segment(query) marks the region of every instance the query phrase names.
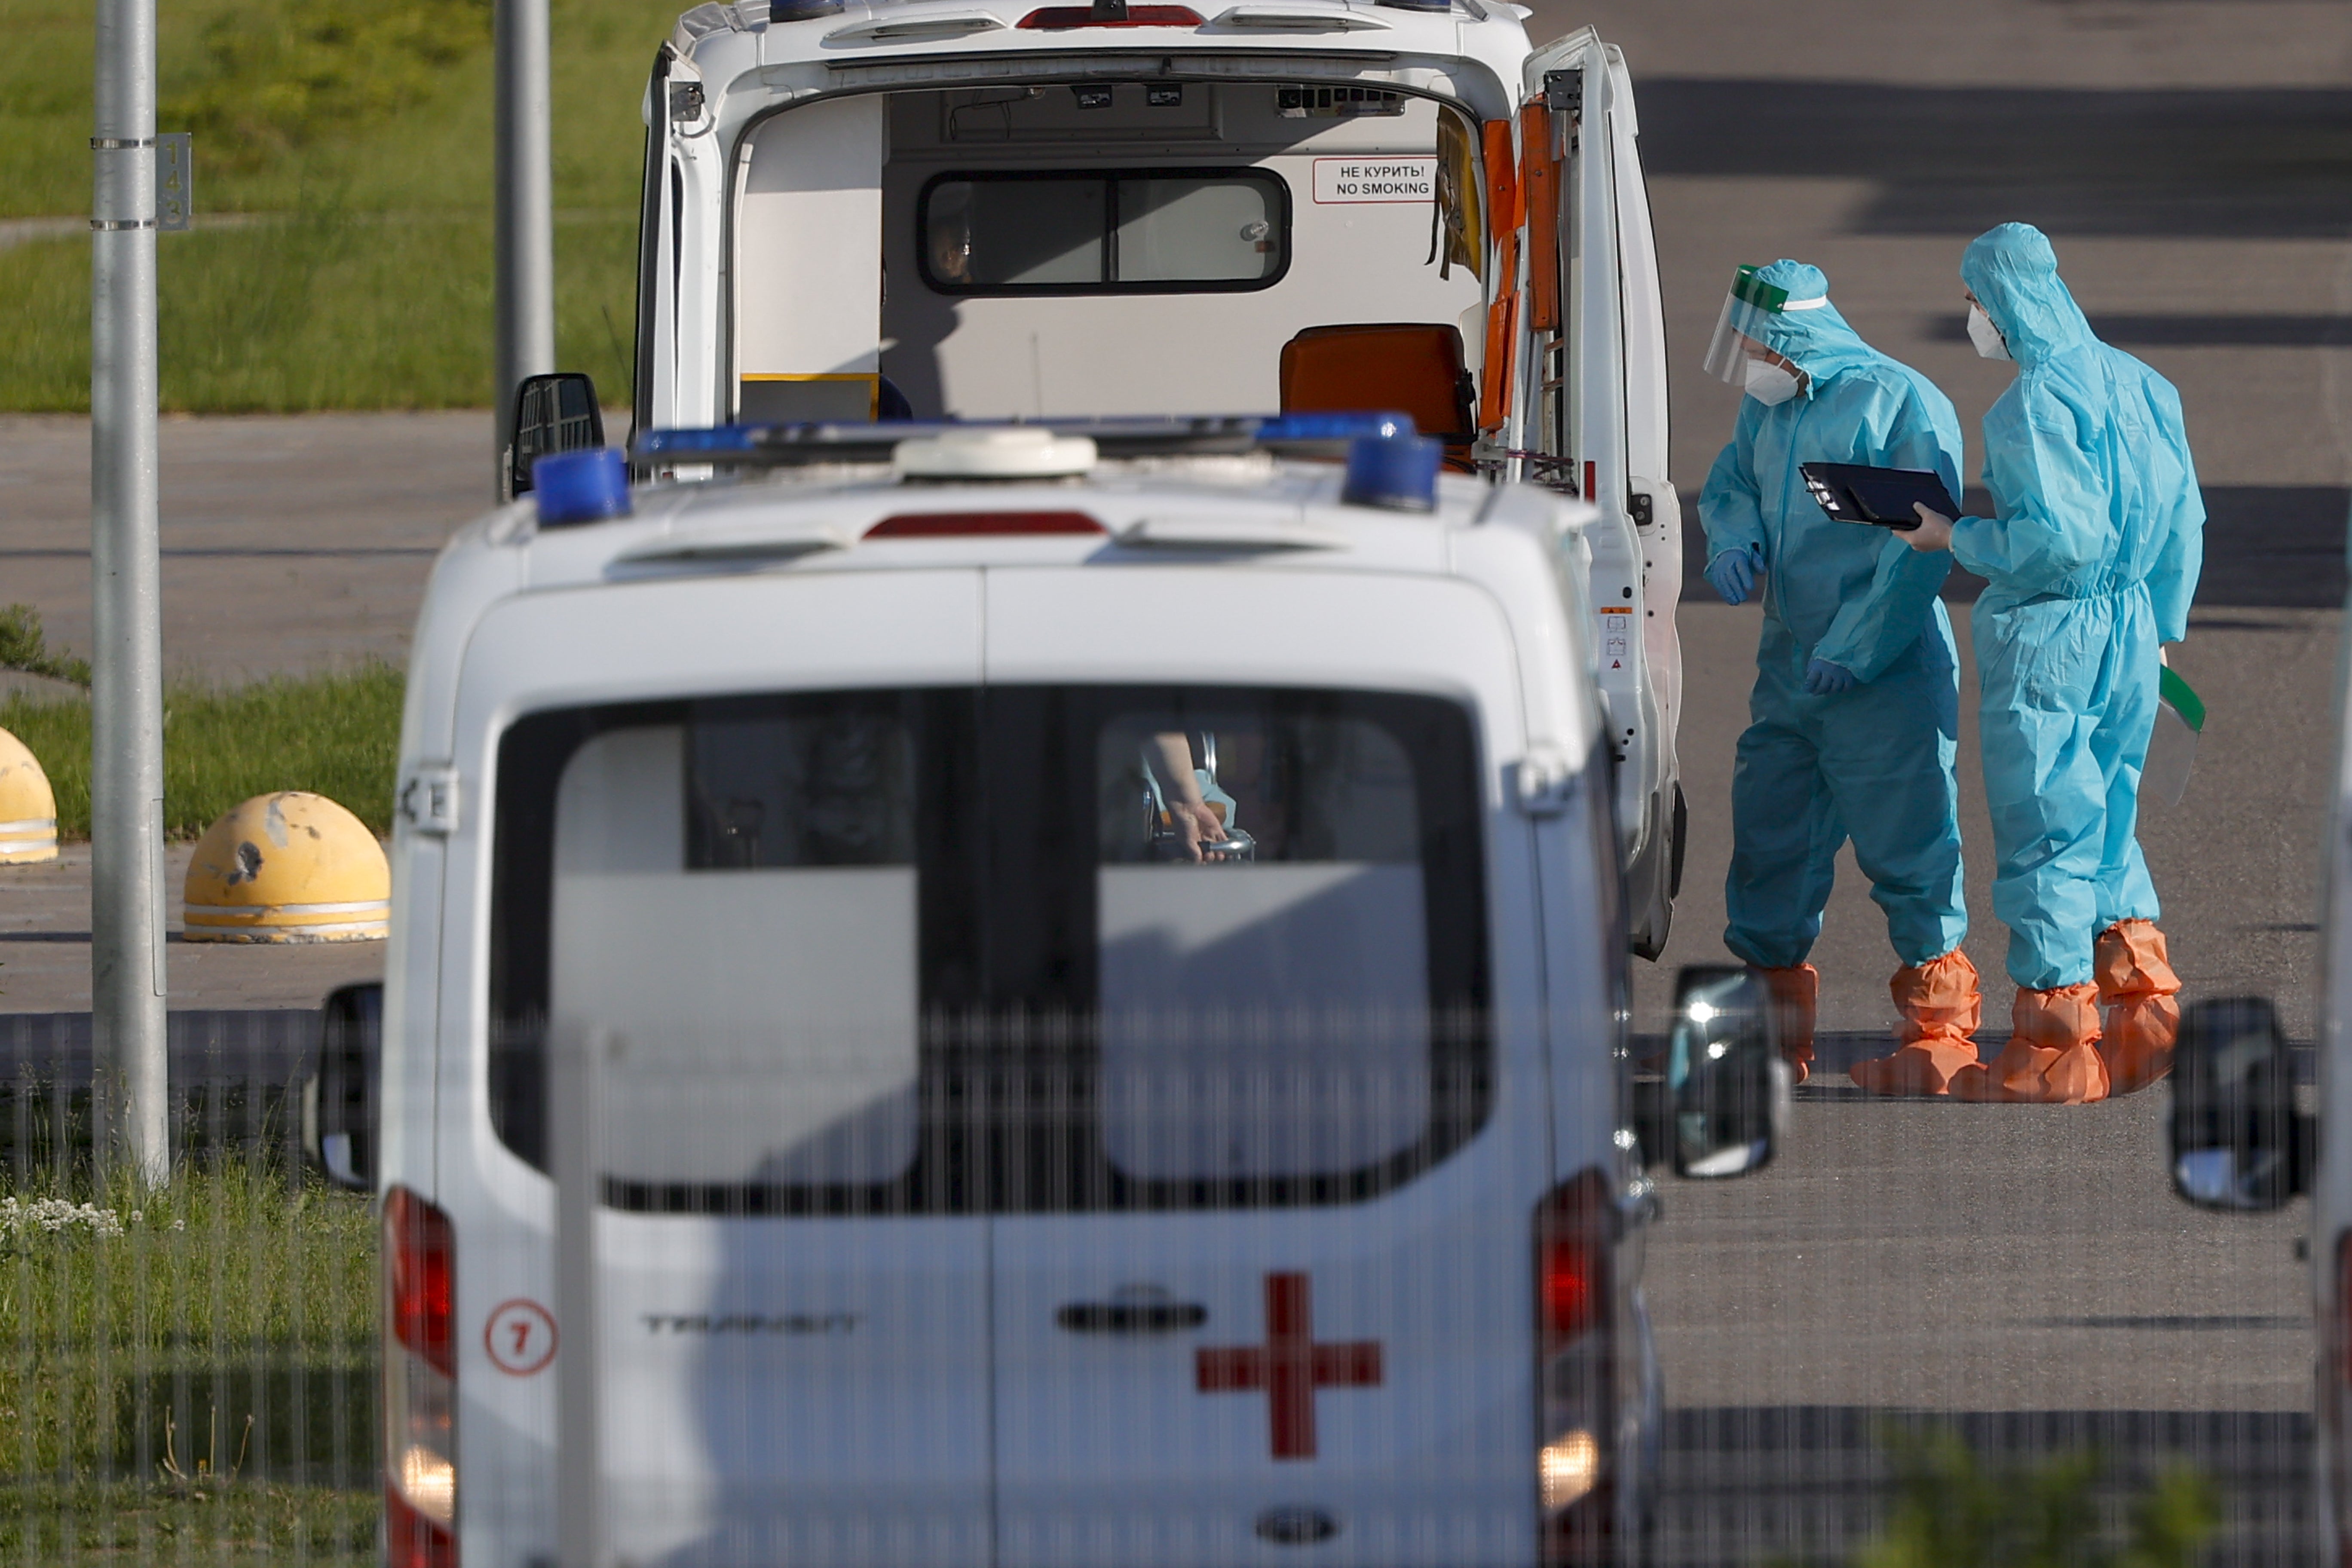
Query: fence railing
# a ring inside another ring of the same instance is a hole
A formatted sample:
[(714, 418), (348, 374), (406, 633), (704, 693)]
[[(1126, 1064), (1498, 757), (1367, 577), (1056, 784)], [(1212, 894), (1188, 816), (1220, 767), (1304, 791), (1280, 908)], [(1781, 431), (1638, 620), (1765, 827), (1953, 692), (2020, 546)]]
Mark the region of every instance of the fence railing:
[(89, 1153), (90, 1044), (87, 1015), (0, 1015), (0, 1563), (357, 1563), (377, 1560), (376, 1239), (369, 1199), (329, 1188), (300, 1160), (302, 1088), (317, 1051), (317, 1014), (177, 1013), (170, 1019), (174, 1180), (145, 1193), (94, 1172)]
[[(1923, 1526), (1941, 1500), (1958, 1511), (2068, 1509), (2113, 1551), (2164, 1509), (2200, 1525), (2204, 1563), (2283, 1565), (2314, 1559), (2310, 1328), (2296, 1241), (2304, 1211), (2238, 1220), (2185, 1209), (2165, 1189), (2158, 1151), (2168, 1089), (2099, 1109), (1983, 1108), (1868, 1100), (1839, 1085), (1841, 1065), (1874, 1043), (1825, 1036), (1817, 1080), (1800, 1090), (1774, 1163), (1751, 1182), (1667, 1183), (1644, 1273), (1666, 1389), (1656, 1433), (1661, 1565), (1864, 1563), (1865, 1542)], [(319, 1015), (289, 1011), (173, 1015), (174, 1182), (146, 1194), (104, 1182), (89, 1160), (89, 1033), (84, 1016), (0, 1015), (0, 1568), (19, 1563), (353, 1564), (377, 1562), (380, 1504), (377, 1228), (370, 1198), (332, 1188), (303, 1163), (305, 1086), (319, 1060)], [(682, 1080), (649, 1058), (609, 1086), (625, 1103), (709, 1131), (769, 1104), (720, 1071)], [(697, 1214), (732, 1224), (765, 1225), (757, 1205), (649, 1206), (607, 1181), (601, 1202), (612, 1215)], [(1122, 1101), (1095, 1087), (1040, 1102), (1100, 1122), (1118, 1160)], [(1209, 1301), (1204, 1343), (1246, 1345), (1265, 1337), (1244, 1305)], [(1267, 1189), (1317, 1225), (1345, 1217), (1346, 1198)], [(1077, 1384), (1028, 1393), (1055, 1421), (1078, 1422), (1087, 1406)], [(1446, 1282), (1410, 1270), (1397, 1285), (1397, 1310), (1433, 1301)], [(779, 1219), (864, 1212), (853, 1205), (771, 1205)], [(1336, 1333), (1381, 1332), (1343, 1321), (1337, 1285), (1320, 1300)], [(713, 1341), (712, 1367), (761, 1349)], [(1264, 1233), (1272, 1211), (1234, 1216), (1239, 1232)], [(1333, 1395), (1326, 1436), (1342, 1431), (1348, 1403)], [(877, 1204), (869, 1222), (887, 1226), (902, 1205)], [(746, 1431), (768, 1420), (745, 1401)]]

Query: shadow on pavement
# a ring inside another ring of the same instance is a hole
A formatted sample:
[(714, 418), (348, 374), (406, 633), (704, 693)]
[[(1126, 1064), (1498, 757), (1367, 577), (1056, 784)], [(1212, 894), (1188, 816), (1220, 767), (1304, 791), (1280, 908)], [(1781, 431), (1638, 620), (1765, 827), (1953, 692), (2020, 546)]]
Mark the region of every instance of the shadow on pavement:
[[(2331, 486), (2207, 486), (2203, 491), (2208, 511), (2203, 568), (2194, 603), (2199, 607), (2337, 608), (2344, 605), (2347, 587), (2346, 552), (2347, 510), (2352, 511), (2352, 489)], [(1695, 495), (1683, 497), (1685, 573), (1683, 599), (1712, 601), (1716, 595), (1702, 575), (1708, 556)], [(1972, 603), (1983, 587), (1982, 580), (1955, 567), (1943, 595), (1948, 603)], [(1963, 505), (1979, 516), (1990, 511), (1990, 499), (1982, 489), (1971, 489), (1962, 495)]]
[[(2295, 348), (2352, 345), (2352, 314), (2177, 313), (2102, 313), (2090, 316), (2091, 330), (2104, 342), (2126, 350), (2143, 347), (2242, 347)], [(1924, 335), (1933, 342), (1967, 342), (1966, 316), (1958, 312), (1933, 316)]]
[(1881, 187), (1853, 220), (1858, 233), (1973, 235), (2003, 221), (2026, 220), (2056, 234), (2250, 237), (2329, 237), (2352, 233), (2352, 89), (2268, 89), (2127, 90), (1954, 88), (1850, 82), (1648, 78), (1638, 89), (1643, 162), (1650, 175), (1810, 177), (1876, 180)]

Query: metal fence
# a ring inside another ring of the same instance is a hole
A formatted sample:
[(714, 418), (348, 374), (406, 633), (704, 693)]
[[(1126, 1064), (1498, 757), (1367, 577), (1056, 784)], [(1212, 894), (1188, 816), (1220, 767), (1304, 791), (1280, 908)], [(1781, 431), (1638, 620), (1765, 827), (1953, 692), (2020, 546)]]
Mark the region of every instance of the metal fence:
[(89, 1161), (90, 1032), (87, 1015), (0, 1015), (0, 1563), (355, 1563), (376, 1561), (380, 1491), (376, 1405), (376, 1242), (369, 1200), (330, 1189), (302, 1168), (300, 1087), (318, 1048), (315, 1012), (173, 1014), (170, 1025), (175, 1173), (168, 1187), (145, 1192), (99, 1177)]
[[(1772, 1167), (1740, 1184), (1669, 1186), (1648, 1257), (1648, 1292), (1668, 1380), (1663, 1561), (1688, 1565), (1851, 1562), (1861, 1544), (1895, 1529), (1915, 1542), (1928, 1503), (1948, 1510), (1943, 1525), (1990, 1507), (2016, 1523), (2040, 1506), (2036, 1488), (2069, 1483), (2116, 1547), (2151, 1504), (2199, 1491), (2210, 1501), (2213, 1529), (2192, 1563), (2294, 1565), (2320, 1560), (2314, 1512), (2313, 1334), (2304, 1202), (2263, 1215), (2206, 1214), (2176, 1199), (2165, 1177), (2169, 1083), (2104, 1105), (2037, 1107), (1874, 1099), (1849, 1085), (1844, 1066), (1887, 1050), (1880, 1037), (1823, 1036), (1811, 1082), (1796, 1090), (1789, 1136)], [(2003, 1042), (1990, 1029), (1978, 1037), (1988, 1060)], [(2299, 1075), (2310, 1085), (2312, 1051), (2297, 1047)]]
[[(1137, 1563), (1527, 1561), (1538, 1546), (1516, 1512), (1544, 1483), (1529, 1415), (1511, 1404), (1525, 1359), (1523, 1245), (1545, 1246), (1542, 1215), (1450, 1210), (1412, 1195), (1462, 1162), (1532, 1151), (1540, 1131), (1495, 1100), (1508, 1074), (1403, 1075), (1377, 1049), (1378, 1076), (1333, 1095), (1334, 1061), (1285, 1079), (1283, 1034), (1219, 1021), (1223, 1048), (1156, 1079), (1167, 1024), (1110, 1035), (926, 1033), (921, 1081), (882, 1083), (869, 1063), (782, 1098), (750, 1055), (704, 1067), (624, 1049), (593, 1096), (541, 1100), (552, 1124), (501, 1123), (530, 1161), (560, 1176), (566, 1103), (597, 1107), (601, 1245), (637, 1247), (664, 1215), (707, 1226), (718, 1252), (652, 1271), (603, 1253), (604, 1305), (581, 1309), (535, 1242), (513, 1294), (594, 1316), (599, 1444), (590, 1450), (611, 1540), (644, 1539), (609, 1562)], [(2300, 1205), (2272, 1216), (2209, 1215), (2178, 1204), (2162, 1176), (2167, 1088), (2087, 1110), (1874, 1100), (1845, 1086), (1844, 1062), (1883, 1049), (1875, 1039), (1829, 1035), (1768, 1168), (1740, 1182), (1659, 1182), (1640, 1279), (1664, 1386), (1654, 1423), (1658, 1565), (1969, 1563), (1959, 1541), (2079, 1536), (2092, 1554), (2175, 1531), (2190, 1563), (2284, 1565), (2314, 1562), (2310, 1318)], [(303, 1168), (304, 1083), (317, 1062), (317, 1014), (175, 1014), (175, 1182), (143, 1195), (98, 1183), (87, 1160), (89, 1028), (78, 1016), (0, 1017), (0, 1563), (331, 1563), (377, 1561), (380, 1510), (377, 1222), (371, 1199), (331, 1189)], [(464, 1360), (485, 1324), (457, 1328), (467, 1421), (541, 1428), (541, 1458), (465, 1469), (458, 1515), (557, 1562), (558, 1455), (581, 1453), (555, 1375), (483, 1384)], [(740, 1486), (689, 1497), (644, 1449), (677, 1436), (645, 1374), (673, 1361), (695, 1373), (701, 1409), (683, 1441)], [(969, 1419), (992, 1500), (959, 1534), (926, 1521), (951, 1421)], [(919, 1307), (947, 1327), (971, 1313), (983, 1377), (920, 1343), (854, 1345), (856, 1314)], [(758, 1121), (801, 1128), (804, 1143), (727, 1202), (711, 1174)], [(938, 1255), (944, 1219), (992, 1225), (987, 1268), (966, 1278)], [(1268, 1382), (1290, 1329), (1307, 1348), (1306, 1436)], [(834, 1496), (759, 1480), (761, 1464), (868, 1466)], [(1344, 1192), (1265, 1179), (1307, 1154), (1375, 1173)], [(838, 1334), (842, 1360), (784, 1378), (777, 1363)], [(1026, 1169), (969, 1134), (1035, 1136)], [(815, 1298), (864, 1273), (866, 1296), (829, 1315)], [(1234, 1182), (1183, 1185), (1201, 1163), (1234, 1163)], [(1318, 1104), (1314, 1137), (1285, 1147), (1283, 1129)], [(1412, 1358), (1441, 1352), (1454, 1370), (1416, 1382)], [(1358, 1222), (1402, 1194), (1401, 1228)], [(818, 1166), (877, 1177), (832, 1194)], [(880, 1181), (928, 1160), (962, 1174)], [(1428, 1039), (1475, 1038), (1481, 1026), (1451, 1018)], [(1121, 1215), (1150, 1217), (1151, 1236), (1113, 1237)], [(659, 1513), (728, 1528), (646, 1530)], [(1118, 1171), (1157, 1172), (1160, 1187), (1121, 1186)], [(701, 1136), (644, 1142), (653, 1122)], [(1035, 1308), (1034, 1344), (1007, 1324)]]

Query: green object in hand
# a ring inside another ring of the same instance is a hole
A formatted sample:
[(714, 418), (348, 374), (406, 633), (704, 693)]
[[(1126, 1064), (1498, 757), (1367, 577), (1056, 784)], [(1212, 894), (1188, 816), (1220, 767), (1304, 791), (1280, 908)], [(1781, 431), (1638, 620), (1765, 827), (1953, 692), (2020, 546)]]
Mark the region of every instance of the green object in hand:
[(2175, 711), (2190, 731), (2201, 733), (2206, 719), (2206, 708), (2201, 699), (2176, 671), (2168, 665), (2160, 668), (2158, 695), (2161, 702)]
[(2168, 805), (2178, 805), (2185, 793), (2206, 717), (2205, 704), (2185, 680), (2168, 665), (2159, 668), (2159, 705), (2142, 764), (2141, 791), (2143, 800), (2152, 798)]

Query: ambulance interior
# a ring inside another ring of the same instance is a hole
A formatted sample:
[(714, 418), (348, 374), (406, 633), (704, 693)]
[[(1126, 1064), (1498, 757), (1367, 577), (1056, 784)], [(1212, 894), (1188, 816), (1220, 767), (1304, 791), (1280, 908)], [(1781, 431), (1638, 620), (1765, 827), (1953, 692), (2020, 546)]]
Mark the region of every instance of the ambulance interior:
[(737, 415), (746, 420), (1068, 416), (1394, 408), (1458, 447), (1471, 439), (1485, 331), (1475, 128), (1449, 105), (1378, 88), (1139, 79), (908, 91), (830, 100), (778, 111), (751, 129), (738, 165), (733, 338)]

